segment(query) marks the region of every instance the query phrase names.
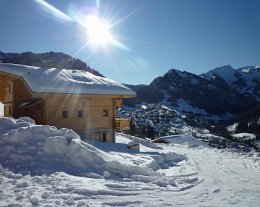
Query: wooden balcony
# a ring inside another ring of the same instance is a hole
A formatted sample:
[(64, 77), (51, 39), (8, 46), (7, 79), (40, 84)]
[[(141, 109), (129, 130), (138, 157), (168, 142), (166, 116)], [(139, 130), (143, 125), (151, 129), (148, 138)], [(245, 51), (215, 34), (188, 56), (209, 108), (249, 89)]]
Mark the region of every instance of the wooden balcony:
[(130, 121), (129, 119), (121, 118), (116, 118), (115, 121), (115, 127), (116, 131), (129, 131), (130, 129)]

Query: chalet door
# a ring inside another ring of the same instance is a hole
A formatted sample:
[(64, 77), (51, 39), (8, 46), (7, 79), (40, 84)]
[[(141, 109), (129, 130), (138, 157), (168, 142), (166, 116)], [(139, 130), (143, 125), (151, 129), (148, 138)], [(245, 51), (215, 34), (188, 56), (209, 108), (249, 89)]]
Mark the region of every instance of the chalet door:
[(107, 133), (103, 133), (103, 142), (107, 142)]
[(27, 109), (24, 114), (24, 115), (29, 117), (33, 119), (34, 120), (36, 124), (42, 124), (42, 114), (41, 110), (33, 109)]

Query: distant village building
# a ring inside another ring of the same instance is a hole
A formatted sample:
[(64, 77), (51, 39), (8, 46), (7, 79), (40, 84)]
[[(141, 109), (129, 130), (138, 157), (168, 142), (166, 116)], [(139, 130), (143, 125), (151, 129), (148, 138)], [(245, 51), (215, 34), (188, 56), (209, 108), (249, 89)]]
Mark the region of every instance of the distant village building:
[(74, 130), (80, 134), (83, 139), (88, 139), (107, 142), (114, 142), (114, 132), (116, 126), (119, 131), (128, 130), (130, 125), (125, 119), (117, 120), (115, 118), (117, 108), (122, 105), (122, 99), (133, 97), (136, 95), (132, 90), (119, 83), (107, 78), (96, 76), (88, 72), (79, 70), (74, 70), (58, 69), (54, 68), (48, 69), (30, 66), (0, 63), (0, 100), (4, 105), (4, 116), (17, 118), (23, 116), (28, 116), (35, 120), (36, 124), (44, 124), (53, 125), (59, 128), (69, 128)]

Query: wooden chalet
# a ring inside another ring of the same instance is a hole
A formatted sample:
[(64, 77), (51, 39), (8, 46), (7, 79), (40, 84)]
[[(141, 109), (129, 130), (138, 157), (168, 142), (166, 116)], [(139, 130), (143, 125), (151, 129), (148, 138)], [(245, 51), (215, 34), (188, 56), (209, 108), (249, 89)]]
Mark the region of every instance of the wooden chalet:
[(81, 135), (82, 139), (87, 139), (108, 142), (114, 142), (114, 133), (116, 127), (118, 131), (129, 130), (129, 121), (122, 119), (115, 120), (117, 108), (121, 106), (123, 98), (129, 98), (136, 95), (132, 90), (108, 78), (96, 76), (85, 71), (75, 70), (58, 69), (54, 68), (48, 69), (37, 67), (13, 64), (0, 63), (0, 100), (4, 105), (4, 116), (18, 118), (18, 117), (27, 116), (35, 120), (36, 124), (45, 125), (52, 125), (58, 128), (68, 128), (72, 129)]

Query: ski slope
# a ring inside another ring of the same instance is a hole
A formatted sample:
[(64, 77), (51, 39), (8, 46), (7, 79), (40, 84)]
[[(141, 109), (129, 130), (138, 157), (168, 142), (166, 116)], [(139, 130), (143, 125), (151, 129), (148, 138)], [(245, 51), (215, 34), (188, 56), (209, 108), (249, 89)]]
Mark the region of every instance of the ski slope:
[[(58, 130), (52, 127), (35, 125), (30, 119), (9, 120), (5, 118), (4, 122), (0, 120), (0, 162), (2, 166), (0, 170), (0, 206), (104, 206), (210, 206), (260, 206), (260, 156), (258, 152), (253, 151), (245, 153), (231, 150), (220, 150), (208, 147), (203, 143), (199, 144), (196, 139), (196, 145), (191, 137), (179, 136), (178, 139), (185, 139), (185, 143), (174, 137), (171, 144), (153, 144), (148, 140), (117, 134), (116, 143), (81, 143), (76, 134), (69, 130)], [(46, 166), (47, 160), (43, 163), (42, 157), (48, 158), (63, 164), (62, 171), (56, 169), (54, 165)], [(140, 152), (127, 149), (125, 145), (133, 140), (140, 143)], [(31, 168), (31, 173), (26, 172), (27, 166), (37, 166), (37, 171)], [(65, 170), (76, 166), (81, 169), (80, 172)], [(19, 166), (6, 168), (11, 161)], [(36, 136), (42, 129), (45, 135)], [(35, 157), (35, 151), (40, 152)], [(21, 144), (19, 139), (24, 140)], [(69, 143), (63, 140), (70, 140)], [(40, 171), (41, 166), (44, 171)], [(65, 158), (69, 160), (64, 162)]]

